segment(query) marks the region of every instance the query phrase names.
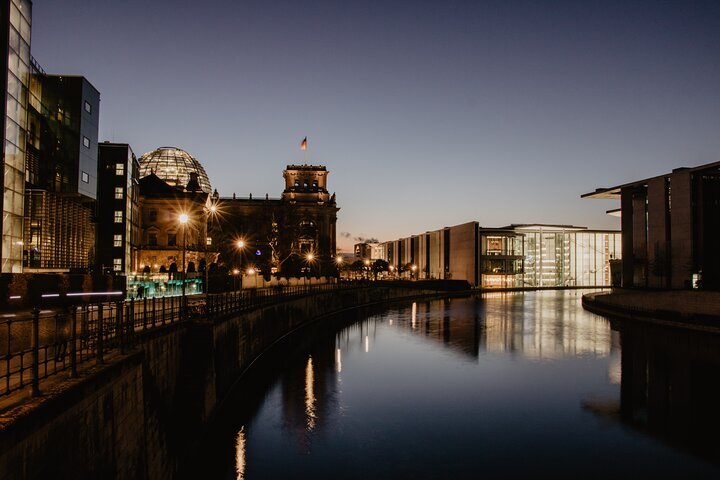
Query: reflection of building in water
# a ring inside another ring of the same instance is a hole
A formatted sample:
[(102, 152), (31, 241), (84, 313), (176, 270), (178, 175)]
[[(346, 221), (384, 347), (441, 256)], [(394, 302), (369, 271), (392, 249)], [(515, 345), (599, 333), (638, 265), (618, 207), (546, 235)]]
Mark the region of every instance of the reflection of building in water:
[(432, 300), (421, 302), (415, 302), (408, 307), (399, 309), (397, 315), (399, 328), (409, 328), (419, 334), (425, 335), (427, 338), (441, 342), (453, 350), (466, 354), (474, 358), (478, 356), (482, 327), (476, 306), (477, 298), (453, 299)]
[(680, 330), (655, 328), (624, 323), (620, 328), (622, 348), (621, 418), (624, 422), (675, 443), (683, 445), (704, 456), (712, 456), (716, 462), (720, 451), (720, 438), (717, 434), (720, 429), (720, 376), (720, 337), (713, 335), (704, 335)]
[(609, 323), (600, 321), (595, 316), (577, 308), (567, 307), (567, 295), (563, 292), (545, 292), (526, 295), (519, 293), (499, 293), (487, 294), (480, 298), (459, 298), (419, 302), (398, 311), (398, 325), (421, 333), (429, 338), (438, 340), (455, 350), (477, 357), (480, 350), (491, 352), (502, 352), (509, 351), (521, 353), (526, 357), (534, 359), (549, 359), (577, 355), (607, 356), (611, 350), (611, 332)]
[(526, 357), (536, 359), (548, 359), (579, 355), (607, 356), (610, 352), (611, 336), (609, 323), (598, 321), (596, 317), (571, 304), (567, 305), (567, 292), (553, 292), (526, 294), (519, 293), (497, 294), (503, 299), (484, 302), (481, 314), (484, 320), (485, 348), (491, 352), (517, 351)]
[(336, 357), (336, 351), (333, 336), (326, 341), (317, 342), (315, 347), (305, 355), (294, 361), (293, 365), (281, 379), (282, 391), (282, 404), (285, 426), (298, 438), (299, 444), (306, 446), (306, 433), (321, 429), (324, 421), (327, 417), (327, 410), (334, 401), (337, 378), (335, 361)]

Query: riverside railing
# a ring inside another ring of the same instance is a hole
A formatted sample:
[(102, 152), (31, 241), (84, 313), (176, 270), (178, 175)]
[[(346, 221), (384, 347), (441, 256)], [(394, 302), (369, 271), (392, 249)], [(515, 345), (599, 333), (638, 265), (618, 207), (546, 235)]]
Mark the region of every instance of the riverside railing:
[(69, 371), (71, 378), (78, 375), (78, 365), (94, 361), (98, 364), (104, 363), (106, 354), (119, 351), (123, 352), (135, 345), (143, 332), (196, 318), (213, 319), (302, 296), (361, 287), (363, 284), (322, 284), (277, 287), (212, 294), (203, 298), (183, 297), (160, 297), (70, 306), (64, 309), (48, 310), (33, 309), (29, 314), (16, 313), (0, 316), (0, 398), (30, 386), (33, 395), (40, 394), (40, 382), (56, 374)]

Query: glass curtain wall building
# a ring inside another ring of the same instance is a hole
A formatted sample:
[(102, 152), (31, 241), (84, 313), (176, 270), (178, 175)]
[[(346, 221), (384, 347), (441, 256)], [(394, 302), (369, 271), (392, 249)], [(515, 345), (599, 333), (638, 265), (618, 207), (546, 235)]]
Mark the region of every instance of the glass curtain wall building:
[(2, 104), (4, 123), (3, 159), (4, 167), (4, 177), (2, 201), (2, 241), (0, 245), (0, 272), (22, 272), (24, 191), (25, 171), (25, 145), (28, 92), (31, 60), (30, 56), (32, 4), (27, 0), (5, 0), (0, 5), (0, 23), (2, 27), (2, 37), (3, 49), (2, 60), (5, 73), (4, 85), (5, 100)]
[(473, 287), (490, 288), (598, 286), (609, 286), (612, 282), (610, 260), (621, 258), (621, 232), (590, 230), (583, 227), (544, 225), (512, 225), (501, 228), (482, 228), (475, 221), (464, 224), (380, 244), (383, 259), (392, 267), (393, 275), (403, 278), (465, 280)]
[(621, 258), (621, 232), (589, 230), (583, 227), (556, 225), (512, 225), (507, 228), (523, 234), (525, 255), (523, 285), (529, 287), (572, 286), (599, 286), (611, 284), (610, 260)]
[(93, 264), (95, 252), (95, 229), (94, 216), (97, 192), (97, 172), (99, 93), (84, 77), (45, 74), (37, 64), (33, 62), (29, 94), (25, 172), (26, 188), (24, 217), (24, 266), (31, 271), (60, 272), (76, 269), (87, 271)]

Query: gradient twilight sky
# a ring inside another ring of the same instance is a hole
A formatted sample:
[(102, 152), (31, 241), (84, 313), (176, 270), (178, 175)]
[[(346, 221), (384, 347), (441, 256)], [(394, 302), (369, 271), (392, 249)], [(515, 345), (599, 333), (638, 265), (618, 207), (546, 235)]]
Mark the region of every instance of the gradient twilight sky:
[(720, 1), (375, 1), (33, 0), (32, 54), (48, 73), (84, 74), (101, 92), (100, 139), (130, 143), (137, 155), (164, 145), (177, 145), (199, 158), (221, 195), (279, 195), (283, 187), (282, 171), (287, 164), (304, 162), (298, 143), (305, 135), (309, 139), (308, 162), (328, 165), (330, 191), (338, 192), (338, 232), (350, 232), (350, 238), (338, 238), (339, 246), (348, 251), (356, 237), (392, 239), (473, 220), (486, 227), (516, 223), (568, 223), (599, 228), (619, 228), (619, 221), (603, 212), (618, 205), (608, 201), (579, 199), (579, 195), (603, 186), (610, 186), (720, 159)]

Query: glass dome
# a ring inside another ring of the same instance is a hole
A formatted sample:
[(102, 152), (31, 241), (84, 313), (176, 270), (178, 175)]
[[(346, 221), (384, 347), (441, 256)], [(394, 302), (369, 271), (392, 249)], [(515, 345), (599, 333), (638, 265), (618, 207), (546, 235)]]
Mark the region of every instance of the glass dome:
[(207, 193), (211, 193), (212, 189), (207, 175), (204, 168), (198, 160), (184, 150), (174, 147), (160, 147), (141, 156), (139, 160), (140, 166), (140, 178), (145, 177), (153, 173), (170, 185), (175, 186), (186, 186), (190, 179), (190, 173), (195, 172), (198, 176), (198, 181), (202, 190)]

